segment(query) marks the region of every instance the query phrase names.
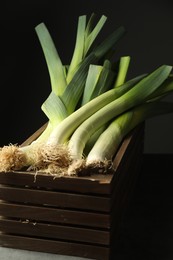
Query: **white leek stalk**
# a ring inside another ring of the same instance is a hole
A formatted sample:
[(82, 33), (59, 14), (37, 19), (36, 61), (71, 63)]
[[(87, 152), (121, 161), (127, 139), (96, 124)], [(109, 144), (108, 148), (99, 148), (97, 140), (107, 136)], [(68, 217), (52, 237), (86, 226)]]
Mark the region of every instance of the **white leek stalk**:
[(168, 102), (149, 102), (138, 106), (122, 114), (113, 120), (103, 133), (100, 136), (87, 156), (86, 161), (86, 165), (94, 168), (96, 167), (100, 167), (100, 164), (104, 168), (112, 163), (114, 157), (121, 143), (127, 134), (139, 124), (147, 119), (158, 115), (172, 113), (173, 111), (173, 104)]

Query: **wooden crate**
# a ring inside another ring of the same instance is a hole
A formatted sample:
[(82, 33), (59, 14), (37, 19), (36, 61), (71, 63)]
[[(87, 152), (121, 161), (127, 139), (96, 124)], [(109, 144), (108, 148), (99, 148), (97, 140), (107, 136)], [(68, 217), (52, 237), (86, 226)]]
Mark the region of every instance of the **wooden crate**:
[[(122, 220), (135, 184), (135, 181), (139, 173), (142, 159), (143, 149), (144, 125), (140, 125), (125, 138), (114, 160), (114, 166), (117, 168), (113, 174), (91, 174), (91, 176), (79, 177), (66, 177), (54, 178), (53, 176), (39, 173), (39, 174), (17, 171), (5, 173), (1, 171), (0, 176), (0, 245), (6, 247), (22, 249), (88, 258), (102, 260), (115, 259), (112, 255), (112, 250), (116, 243), (120, 230)], [(41, 131), (37, 131), (34, 135), (29, 138), (24, 144), (30, 143)]]

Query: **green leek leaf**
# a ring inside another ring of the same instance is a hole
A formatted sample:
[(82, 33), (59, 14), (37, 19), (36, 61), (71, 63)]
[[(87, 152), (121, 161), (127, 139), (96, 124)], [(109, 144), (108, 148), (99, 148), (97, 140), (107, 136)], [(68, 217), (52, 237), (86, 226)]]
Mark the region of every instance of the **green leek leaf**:
[(60, 122), (65, 118), (68, 116), (67, 110), (64, 104), (59, 96), (55, 95), (55, 93), (53, 92), (51, 92), (47, 99), (45, 101), (42, 105), (41, 108), (48, 118), (52, 125), (56, 125)]
[(47, 64), (50, 77), (52, 91), (57, 95), (61, 95), (64, 91), (67, 85), (65, 76), (64, 71), (64, 66), (63, 66), (58, 53), (55, 46), (51, 36), (47, 28), (44, 23), (41, 23), (35, 27), (35, 30), (39, 39)]

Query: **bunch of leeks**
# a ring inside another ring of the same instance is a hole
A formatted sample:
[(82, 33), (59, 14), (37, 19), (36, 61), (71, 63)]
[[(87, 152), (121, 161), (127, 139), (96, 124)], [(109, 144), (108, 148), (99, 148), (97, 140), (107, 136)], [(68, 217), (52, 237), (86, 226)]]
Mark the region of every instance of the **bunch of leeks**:
[(96, 95), (100, 90), (99, 94), (107, 89), (111, 88), (111, 83), (116, 75), (112, 70), (110, 62), (107, 58), (114, 49), (117, 43), (125, 33), (125, 29), (122, 25), (100, 43), (98, 44), (94, 44), (96, 39), (107, 19), (103, 14), (96, 24), (95, 21), (96, 15), (92, 14), (87, 22), (87, 15), (83, 15), (78, 18), (76, 41), (71, 61), (69, 65), (63, 65), (51, 36), (45, 24), (41, 23), (35, 27), (35, 30), (39, 39), (46, 61), (49, 73), (51, 86), (51, 93), (42, 105), (41, 108), (48, 118), (48, 123), (46, 128), (42, 134), (29, 146), (22, 147), (15, 145), (4, 146), (0, 150), (0, 167), (1, 171), (18, 170), (31, 165), (37, 168), (44, 163), (44, 159), (41, 154), (45, 143), (53, 129), (63, 120), (77, 109), (80, 105), (80, 103), (86, 83), (86, 79), (94, 73), (90, 72), (95, 70), (94, 75), (99, 78), (101, 84), (101, 79), (106, 79), (105, 88), (99, 90), (99, 84), (97, 84), (97, 88), (95, 93), (92, 94)]
[(42, 110), (48, 118), (48, 123), (42, 134), (34, 141), (30, 145), (24, 146), (19, 146), (13, 145), (5, 146), (0, 149), (0, 171), (22, 170), (22, 169), (46, 172), (62, 176), (77, 175), (86, 169), (97, 168), (107, 169), (112, 167), (112, 161), (121, 143), (126, 135), (140, 123), (153, 116), (169, 113), (173, 113), (173, 104), (161, 100), (167, 95), (173, 91), (173, 87), (172, 66), (167, 65), (163, 65), (157, 68), (152, 72), (138, 76), (130, 80), (126, 80), (131, 57), (129, 56), (124, 56), (115, 61), (114, 58), (115, 47), (117, 43), (125, 33), (125, 29), (122, 25), (112, 33), (100, 44), (96, 44), (96, 39), (104, 24), (107, 19), (103, 14), (94, 27), (95, 16), (93, 13), (87, 23), (86, 15), (80, 16), (78, 21), (76, 41), (71, 61), (69, 65), (63, 65), (50, 34), (44, 23), (39, 24), (35, 29), (39, 39), (45, 58), (50, 76), (51, 92), (41, 107)]

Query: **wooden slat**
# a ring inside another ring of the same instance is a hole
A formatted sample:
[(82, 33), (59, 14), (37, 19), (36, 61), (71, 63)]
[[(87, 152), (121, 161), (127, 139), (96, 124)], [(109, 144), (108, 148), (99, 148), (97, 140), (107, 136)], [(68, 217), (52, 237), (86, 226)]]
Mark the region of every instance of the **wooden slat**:
[(12, 187), (0, 185), (0, 199), (13, 202), (28, 203), (32, 204), (45, 205), (60, 207), (66, 208), (81, 209), (98, 211), (109, 212), (110, 210), (110, 198), (108, 197), (89, 195), (78, 194), (70, 193), (66, 193), (60, 192), (31, 189), (15, 187)]
[(50, 240), (37, 239), (21, 236), (15, 236), (11, 235), (1, 234), (0, 237), (0, 242), (1, 246), (13, 248), (17, 248), (27, 250), (38, 251), (63, 255), (77, 256), (80, 257), (95, 259), (100, 260), (107, 260), (109, 259), (110, 251), (109, 247), (93, 245), (74, 243), (69, 242), (69, 243), (65, 242)]
[(108, 214), (98, 213), (93, 213), (85, 211), (64, 210), (62, 209), (43, 207), (30, 206), (14, 204), (15, 203), (6, 203), (0, 202), (0, 214), (1, 216), (32, 220), (39, 221), (55, 222), (58, 223), (79, 225), (92, 227), (105, 228), (110, 228), (110, 217)]
[(75, 192), (87, 194), (110, 194), (110, 190), (109, 189), (110, 185), (110, 180), (112, 176), (108, 175), (94, 175), (91, 177), (60, 177), (54, 178), (53, 176), (45, 174), (38, 173), (36, 176), (35, 173), (22, 172), (18, 172), (17, 171), (13, 172), (1, 172), (0, 177), (0, 183), (10, 185), (23, 187), (28, 186), (32, 188), (37, 187), (62, 191)]
[(110, 245), (110, 235), (109, 230), (105, 231), (101, 230), (90, 229), (86, 228), (78, 227), (67, 226), (51, 224), (28, 221), (24, 221), (9, 219), (0, 219), (0, 231), (5, 233), (9, 233), (15, 235), (22, 235), (27, 236), (47, 238), (64, 240), (69, 241), (73, 241), (86, 242), (92, 244)]

